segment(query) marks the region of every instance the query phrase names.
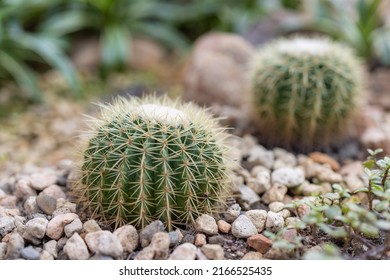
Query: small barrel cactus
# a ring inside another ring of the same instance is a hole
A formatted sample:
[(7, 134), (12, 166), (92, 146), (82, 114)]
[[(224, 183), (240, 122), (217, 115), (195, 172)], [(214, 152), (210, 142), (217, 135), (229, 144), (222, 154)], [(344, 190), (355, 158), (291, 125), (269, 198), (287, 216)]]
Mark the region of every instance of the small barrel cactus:
[(220, 201), (228, 195), (229, 161), (225, 141), (226, 134), (204, 110), (189, 103), (184, 104), (168, 99), (152, 97), (141, 99), (134, 98), (127, 100), (122, 98), (115, 101), (113, 105), (102, 105), (101, 119), (92, 119), (87, 144), (82, 153), (83, 159), (82, 164), (78, 169), (80, 173), (80, 182), (75, 185), (74, 192), (80, 203), (87, 206), (95, 217), (115, 227), (128, 224), (141, 228), (155, 220), (162, 220), (168, 229), (193, 222), (200, 213), (215, 213)]
[(279, 145), (304, 150), (308, 150), (328, 144), (334, 140), (340, 140), (346, 130), (349, 121), (358, 107), (363, 88), (363, 68), (360, 62), (348, 47), (324, 38), (295, 37), (291, 39), (279, 39), (272, 42), (260, 49), (252, 64), (251, 73), (251, 86), (253, 110), (257, 117), (264, 139), (268, 144)]

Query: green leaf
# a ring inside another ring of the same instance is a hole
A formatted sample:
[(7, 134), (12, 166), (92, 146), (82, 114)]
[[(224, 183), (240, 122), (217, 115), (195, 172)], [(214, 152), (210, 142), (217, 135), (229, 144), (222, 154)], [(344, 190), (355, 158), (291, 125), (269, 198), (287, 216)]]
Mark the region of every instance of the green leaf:
[(0, 66), (9, 72), (18, 85), (31, 95), (32, 100), (36, 102), (42, 102), (43, 98), (40, 91), (37, 86), (35, 76), (33, 72), (22, 62), (17, 60), (17, 58), (12, 56), (1, 50), (0, 51)]
[(102, 17), (95, 13), (79, 9), (75, 10), (64, 11), (51, 16), (46, 20), (39, 25), (38, 30), (43, 33), (51, 34), (57, 36), (61, 36), (72, 33), (77, 31), (84, 30), (87, 28), (91, 28), (100, 29), (102, 25)]
[(120, 69), (124, 68), (127, 63), (130, 45), (129, 44), (131, 38), (130, 33), (126, 26), (118, 23), (113, 23), (105, 27), (101, 35), (101, 45), (103, 68), (106, 70)]
[(353, 192), (356, 194), (356, 193), (365, 192), (367, 193), (368, 192), (368, 188), (366, 187), (361, 187), (357, 189)]
[(145, 34), (163, 43), (167, 46), (172, 48), (187, 49), (189, 46), (189, 44), (185, 37), (175, 29), (166, 24), (160, 23), (156, 24), (150, 23), (142, 23), (141, 25), (137, 26), (136, 30), (137, 34)]
[(19, 44), (26, 48), (31, 50), (38, 54), (50, 65), (59, 70), (66, 79), (72, 88), (77, 97), (80, 97), (81, 92), (79, 82), (76, 73), (76, 71), (61, 48), (58, 47), (58, 41), (54, 38), (47, 36), (41, 35), (37, 35), (33, 36), (27, 33), (23, 33), (18, 35), (18, 40)]
[(341, 215), (342, 213), (342, 212), (339, 206), (335, 205), (333, 205), (329, 207), (325, 210), (325, 213), (326, 217), (332, 220), (336, 217)]
[(375, 238), (377, 238), (379, 235), (379, 231), (377, 227), (367, 223), (361, 223), (358, 228), (362, 233), (368, 237)]
[(328, 234), (335, 238), (344, 238), (348, 236), (348, 234), (346, 230), (342, 227), (332, 227), (326, 224), (322, 223), (318, 225), (318, 226), (321, 230), (327, 234)]

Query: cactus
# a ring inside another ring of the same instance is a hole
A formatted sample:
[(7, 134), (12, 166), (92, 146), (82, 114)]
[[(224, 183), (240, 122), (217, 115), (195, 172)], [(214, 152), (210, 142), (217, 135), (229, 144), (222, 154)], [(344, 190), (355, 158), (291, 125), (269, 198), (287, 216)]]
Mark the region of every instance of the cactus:
[(142, 99), (133, 98), (128, 100), (122, 98), (115, 101), (113, 105), (102, 105), (101, 119), (92, 118), (92, 125), (88, 137), (87, 146), (83, 149), (80, 179), (74, 190), (74, 194), (82, 205), (86, 205), (93, 217), (100, 219), (115, 228), (125, 224), (131, 224), (140, 229), (154, 220), (161, 220), (168, 229), (192, 223), (200, 213), (216, 213), (219, 204), (228, 193), (229, 163), (225, 141), (226, 133), (204, 110), (189, 103), (185, 104), (165, 98), (150, 97)]
[(296, 37), (291, 39), (279, 39), (268, 44), (258, 51), (258, 56), (254, 58), (251, 69), (251, 93), (253, 110), (257, 117), (264, 139), (271, 144), (308, 150), (331, 143), (334, 140), (341, 140), (347, 130), (347, 125), (359, 105), (359, 101), (363, 90), (363, 68), (360, 62), (349, 48), (325, 38)]

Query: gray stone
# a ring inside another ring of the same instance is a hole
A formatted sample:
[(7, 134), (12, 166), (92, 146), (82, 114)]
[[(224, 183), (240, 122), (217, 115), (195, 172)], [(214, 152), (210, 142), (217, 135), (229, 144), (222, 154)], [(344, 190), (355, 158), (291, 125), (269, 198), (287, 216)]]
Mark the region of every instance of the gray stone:
[(89, 258), (89, 254), (87, 246), (83, 240), (77, 232), (75, 232), (67, 241), (63, 249), (64, 251), (67, 255), (70, 260), (86, 260)]
[(264, 230), (266, 221), (267, 213), (265, 210), (261, 210), (255, 209), (257, 210), (250, 210), (245, 213), (245, 214), (249, 219), (255, 227), (258, 233), (260, 233)]
[(232, 224), (232, 234), (237, 238), (247, 238), (258, 233), (256, 228), (248, 217), (244, 215), (240, 215)]
[(15, 185), (15, 189), (14, 194), (19, 200), (23, 200), (28, 197), (31, 196), (36, 196), (36, 191), (29, 186), (28, 181), (24, 179), (19, 179)]
[(87, 233), (98, 232), (96, 231), (101, 231), (101, 229), (97, 222), (94, 220), (93, 219), (86, 221), (83, 225), (83, 231)]
[(206, 255), (202, 252), (201, 248), (198, 248), (196, 252), (196, 260), (209, 260)]
[(20, 258), (20, 255), (21, 251), (24, 247), (24, 240), (20, 234), (13, 232), (15, 233), (11, 233), (8, 243), (5, 259), (16, 259)]
[(247, 186), (243, 185), (241, 185), (239, 189), (240, 189), (241, 199), (242, 200), (246, 202), (250, 205), (260, 201), (260, 198), (254, 190)]
[(288, 228), (295, 228), (299, 225), (303, 223), (302, 222), (299, 218), (295, 217), (289, 217), (285, 219), (285, 226)]
[(38, 191), (42, 191), (43, 190), (51, 185), (55, 184), (57, 180), (57, 175), (53, 172), (47, 171), (45, 171), (43, 172), (31, 174), (29, 179), (30, 181), (31, 187)]
[(52, 197), (57, 200), (58, 199), (66, 199), (66, 195), (60, 186), (56, 185), (50, 185), (50, 186), (44, 189), (41, 193), (48, 196)]
[(282, 216), (280, 214), (270, 211), (267, 213), (266, 228), (267, 230), (272, 232), (275, 233), (282, 229), (284, 225), (284, 220)]
[(65, 236), (69, 238), (70, 237), (75, 233), (79, 233), (82, 231), (83, 225), (80, 219), (78, 218), (77, 218), (70, 223), (68, 224), (64, 227)]
[(31, 216), (32, 214), (40, 212), (36, 201), (36, 197), (35, 196), (31, 196), (27, 198), (24, 204), (24, 209), (27, 215)]
[(36, 249), (31, 246), (30, 246), (23, 248), (21, 251), (21, 257), (27, 260), (38, 260), (40, 256), (40, 252)]
[(148, 246), (150, 243), (154, 234), (158, 232), (161, 232), (165, 230), (164, 225), (161, 221), (158, 220), (151, 223), (141, 230), (139, 234), (140, 242), (141, 246), (144, 247)]
[(195, 228), (198, 232), (207, 234), (208, 235), (213, 235), (218, 233), (218, 227), (216, 222), (214, 218), (209, 215), (205, 214), (200, 215), (195, 221)]
[(224, 238), (220, 235), (213, 235), (215, 236), (210, 236), (208, 239), (208, 243), (211, 244), (216, 244), (223, 245), (224, 243)]
[(36, 198), (36, 202), (38, 206), (45, 214), (50, 215), (53, 213), (56, 208), (57, 200), (54, 198), (50, 196), (46, 195), (41, 192)]
[(16, 220), (12, 217), (7, 217), (7, 216), (5, 217), (0, 217), (0, 236), (4, 236), (8, 233), (12, 231), (15, 227), (14, 220)]
[(236, 203), (228, 207), (225, 214), (225, 219), (227, 222), (231, 223), (240, 215), (241, 211), (241, 207), (239, 206), (240, 205)]
[(201, 251), (206, 255), (208, 259), (215, 260), (223, 260), (224, 258), (224, 253), (223, 249), (220, 245), (214, 244), (207, 244), (203, 246), (202, 245)]
[(295, 187), (303, 183), (305, 179), (304, 171), (300, 168), (288, 167), (283, 167), (273, 171), (271, 175), (272, 183), (275, 184), (279, 184), (284, 185), (288, 187)]
[(248, 165), (249, 169), (251, 169), (255, 166), (257, 165), (261, 165), (267, 168), (267, 169), (271, 169), (273, 165), (274, 161), (274, 155), (272, 151), (269, 151), (262, 146), (260, 145), (256, 145), (250, 149), (249, 152), (249, 156), (247, 160)]
[(7, 249), (7, 243), (3, 242), (0, 242), (0, 260), (4, 260), (5, 258), (6, 253)]
[(170, 246), (171, 248), (177, 246), (179, 243), (180, 245), (180, 237), (178, 231), (174, 230), (176, 231), (171, 231), (169, 232), (170, 242)]
[(26, 229), (25, 233), (28, 234), (33, 237), (38, 239), (42, 239), (45, 235), (48, 223), (49, 223), (47, 219), (43, 218), (35, 218), (31, 220), (29, 220), (26, 224)]
[(47, 226), (46, 233), (47, 236), (55, 240), (59, 239), (63, 236), (65, 224), (66, 225), (70, 223), (74, 220), (78, 218), (78, 215), (77, 215), (73, 213), (67, 213), (69, 214), (64, 214), (53, 217), (49, 222)]
[(114, 233), (118, 238), (122, 246), (125, 253), (130, 253), (134, 251), (138, 246), (139, 242), (139, 236), (137, 231), (135, 227), (131, 225), (126, 225), (117, 229)]
[(185, 243), (180, 245), (171, 253), (170, 257), (169, 255), (169, 260), (195, 260), (196, 256), (196, 252), (197, 250), (196, 246), (190, 243)]
[(47, 242), (43, 245), (43, 248), (46, 252), (50, 253), (53, 257), (53, 258), (57, 258), (58, 254), (57, 243), (57, 241), (53, 240), (51, 240)]
[(108, 231), (97, 231), (99, 232), (94, 232), (86, 234), (85, 241), (90, 251), (97, 254), (106, 255), (111, 256), (115, 258), (122, 256), (123, 252), (123, 248), (120, 241), (117, 236), (112, 233)]
[(194, 244), (195, 238), (194, 236), (190, 234), (186, 234), (186, 236), (185, 234), (182, 240), (182, 243), (189, 243)]

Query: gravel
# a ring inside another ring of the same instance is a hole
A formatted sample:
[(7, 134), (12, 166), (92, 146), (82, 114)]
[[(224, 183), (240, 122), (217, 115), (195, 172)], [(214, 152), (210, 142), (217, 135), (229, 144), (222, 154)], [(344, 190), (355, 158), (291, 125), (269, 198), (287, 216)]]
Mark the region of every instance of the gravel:
[(155, 233), (164, 231), (164, 224), (160, 221), (154, 221), (141, 230), (139, 234), (140, 242), (142, 248), (143, 246), (143, 248), (149, 245), (151, 241), (153, 236)]
[[(257, 143), (255, 137), (247, 136), (231, 142), (236, 154), (237, 161), (241, 166), (237, 167), (231, 177), (234, 194), (233, 198), (227, 201), (228, 207), (217, 215), (202, 214), (197, 218), (193, 227), (182, 228), (167, 232), (162, 221), (155, 221), (140, 230), (131, 225), (126, 225), (114, 230), (95, 220), (87, 213), (80, 213), (77, 205), (71, 202), (68, 174), (58, 167), (42, 169), (36, 168), (10, 176), (7, 183), (1, 185), (0, 194), (0, 259), (29, 259), (33, 260), (72, 259), (76, 260), (97, 259), (139, 259), (150, 260), (163, 259), (180, 260), (211, 259), (215, 260), (228, 259), (240, 259), (255, 260), (282, 257), (282, 252), (272, 247), (272, 241), (262, 234), (266, 230), (276, 234), (283, 229), (282, 237), (286, 240), (292, 242), (302, 233), (294, 228), (301, 220), (296, 216), (303, 216), (311, 210), (307, 205), (300, 205), (295, 211), (282, 208), (295, 199), (330, 192), (332, 183), (337, 182), (350, 189), (366, 184), (360, 162), (353, 162), (343, 166), (325, 154), (295, 155), (283, 149), (277, 148), (269, 150)], [(71, 164), (66, 165), (70, 170)]]

